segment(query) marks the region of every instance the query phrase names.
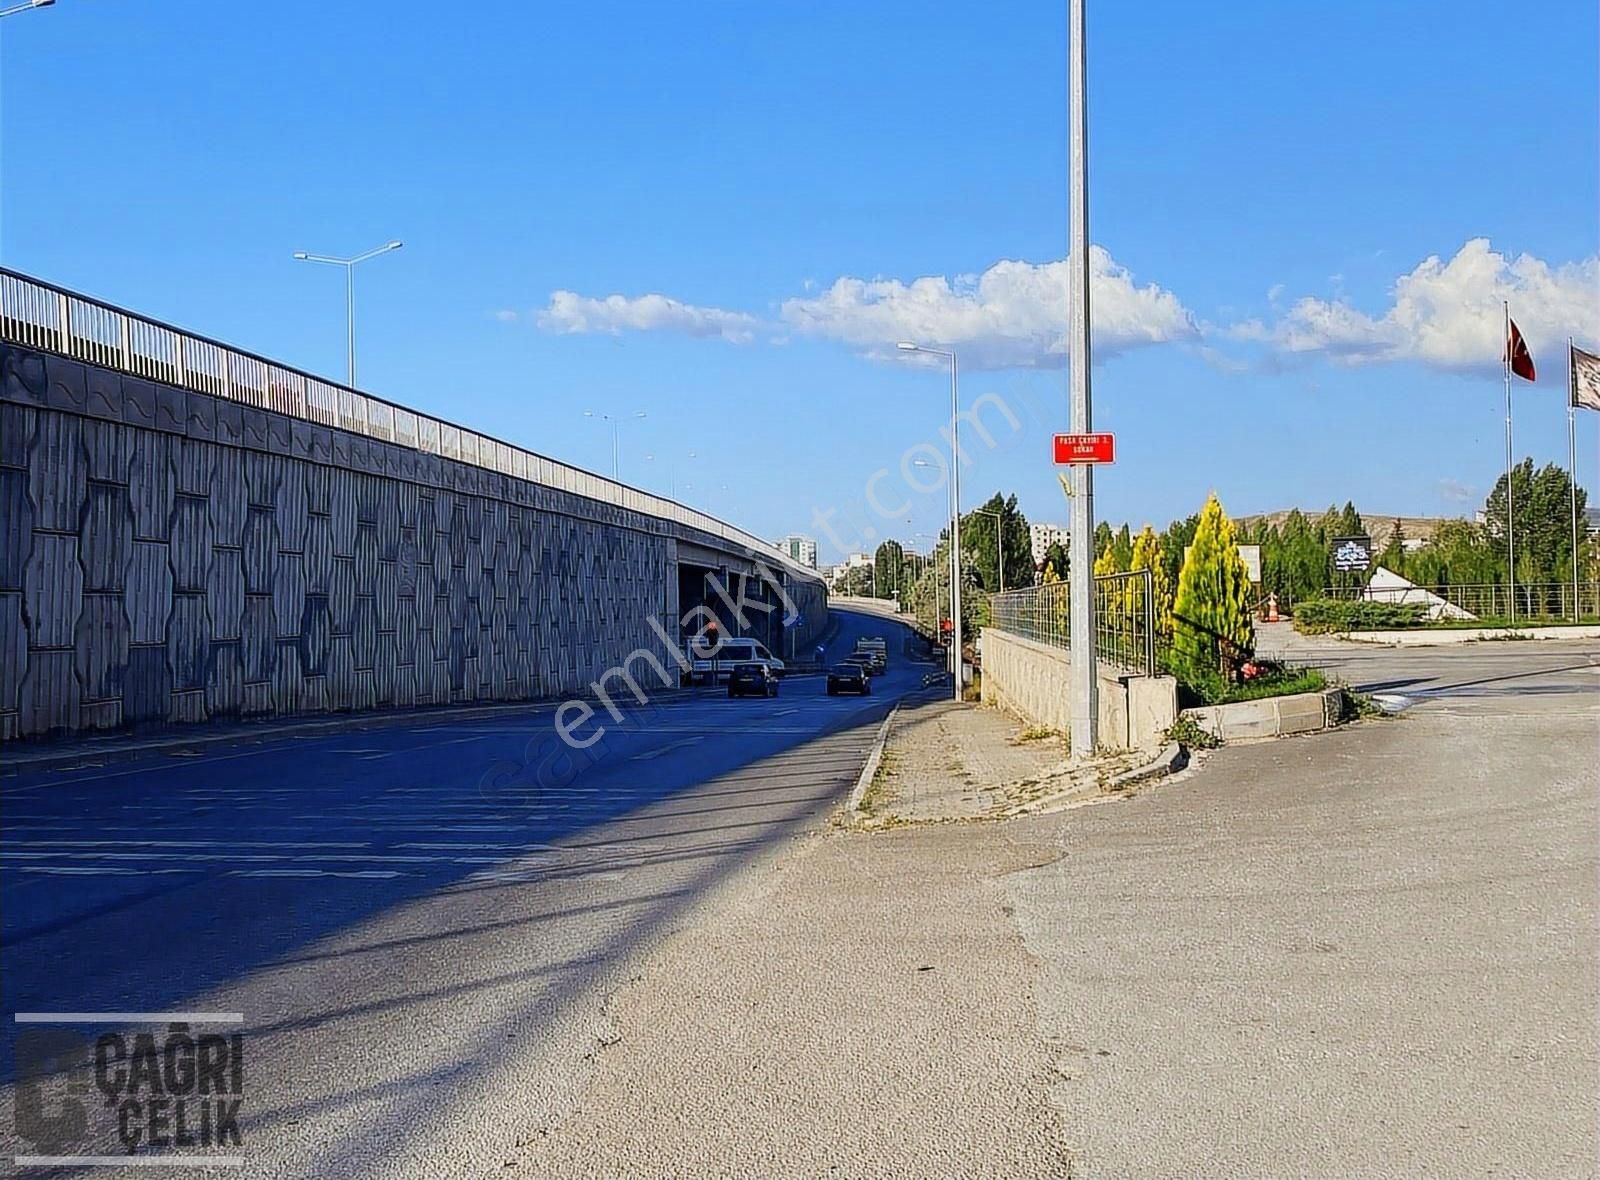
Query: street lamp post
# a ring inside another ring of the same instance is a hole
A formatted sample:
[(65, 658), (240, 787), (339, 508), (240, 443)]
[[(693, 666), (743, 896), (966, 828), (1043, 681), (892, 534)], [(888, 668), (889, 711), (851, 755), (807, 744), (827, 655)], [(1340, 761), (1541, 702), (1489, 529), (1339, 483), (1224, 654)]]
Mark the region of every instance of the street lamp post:
[[(586, 409), (583, 416), (608, 421), (611, 427), (613, 446), (613, 464), (612, 477), (614, 481), (618, 480), (619, 440), (618, 430), (621, 418), (608, 413), (598, 413)], [(640, 411), (628, 416), (634, 419), (642, 419), (647, 417), (647, 412)]]
[(949, 360), (951, 383), (951, 491), (950, 500), (952, 649), (953, 663), (953, 696), (958, 703), (962, 698), (964, 667), (962, 655), (962, 630), (960, 584), (959, 482), (960, 454), (958, 439), (959, 408), (958, 393), (958, 360), (955, 352), (926, 347), (909, 341), (897, 343), (898, 350), (938, 356)]
[(340, 266), (344, 267), (346, 276), (347, 312), (347, 385), (354, 390), (356, 386), (356, 377), (353, 276), (355, 265), (381, 254), (402, 248), (402, 241), (392, 240), (384, 244), (353, 257), (347, 258), (296, 251), (293, 256), (296, 260)]
[[(1069, 0), (1068, 120), (1069, 124), (1069, 270), (1068, 279), (1069, 329), (1069, 419), (1071, 432), (1082, 433), (1092, 431), (1089, 249), (1087, 203), (1086, 25), (1084, 0)], [(1098, 715), (1092, 551), (1094, 525), (1092, 464), (1080, 463), (1069, 466), (1072, 489), (1069, 585), (1069, 647), (1072, 654), (1069, 681), (1070, 750), (1076, 759), (1093, 758), (1098, 744)]]

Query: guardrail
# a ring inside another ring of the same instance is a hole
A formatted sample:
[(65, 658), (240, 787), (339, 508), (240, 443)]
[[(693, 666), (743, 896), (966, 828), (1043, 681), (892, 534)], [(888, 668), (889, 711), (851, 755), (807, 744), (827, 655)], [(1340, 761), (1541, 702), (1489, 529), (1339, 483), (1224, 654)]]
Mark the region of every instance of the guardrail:
[(819, 576), (761, 538), (690, 507), (388, 401), (5, 268), (0, 268), (0, 339), (96, 364), (110, 369), (406, 446), (692, 527), (749, 550), (770, 565), (813, 580)]
[[(1157, 631), (1152, 571), (1145, 569), (1095, 576), (1095, 649), (1098, 660), (1137, 674), (1152, 676), (1158, 673), (1158, 648), (1162, 643)], [(990, 597), (991, 627), (1052, 646), (1070, 648), (1069, 586), (1065, 581), (1003, 592)]]

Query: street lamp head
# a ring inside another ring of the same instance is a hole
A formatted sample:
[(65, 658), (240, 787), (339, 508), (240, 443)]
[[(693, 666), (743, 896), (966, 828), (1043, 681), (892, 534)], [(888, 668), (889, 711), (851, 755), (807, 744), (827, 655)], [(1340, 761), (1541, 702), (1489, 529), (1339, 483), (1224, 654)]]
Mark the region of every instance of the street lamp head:
[(647, 413), (643, 411), (639, 411), (634, 414), (634, 417), (638, 419), (642, 419), (647, 417)]
[(897, 350), (912, 352), (921, 351), (920, 347), (915, 343), (907, 341), (901, 341), (896, 344)]
[(588, 417), (595, 417), (596, 415), (594, 411), (587, 409), (583, 411), (583, 416)]
[(308, 260), (309, 256), (307, 252), (303, 251), (296, 251), (293, 255), (294, 258), (298, 260)]
[(55, 3), (55, 0), (32, 0), (32, 7), (39, 8), (51, 6)]
[(393, 250), (401, 248), (403, 244), (401, 240), (392, 240), (385, 245), (384, 249), (389, 250)]

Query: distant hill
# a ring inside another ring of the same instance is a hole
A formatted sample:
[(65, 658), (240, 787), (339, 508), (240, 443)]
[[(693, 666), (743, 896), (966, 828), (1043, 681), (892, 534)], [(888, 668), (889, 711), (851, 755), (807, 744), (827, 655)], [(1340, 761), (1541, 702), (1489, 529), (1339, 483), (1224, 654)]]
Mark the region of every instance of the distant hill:
[[(1462, 518), (1448, 518), (1388, 515), (1361, 510), (1360, 514), (1369, 533), (1377, 544), (1381, 545), (1387, 540), (1395, 520), (1399, 519), (1403, 536), (1408, 539), (1431, 539), (1438, 528), (1449, 520)], [(1260, 521), (1264, 520), (1280, 529), (1292, 510), (1282, 510), (1235, 517), (1236, 530), (1253, 530)], [(1314, 523), (1326, 509), (1307, 510), (1301, 509), (1302, 514)]]

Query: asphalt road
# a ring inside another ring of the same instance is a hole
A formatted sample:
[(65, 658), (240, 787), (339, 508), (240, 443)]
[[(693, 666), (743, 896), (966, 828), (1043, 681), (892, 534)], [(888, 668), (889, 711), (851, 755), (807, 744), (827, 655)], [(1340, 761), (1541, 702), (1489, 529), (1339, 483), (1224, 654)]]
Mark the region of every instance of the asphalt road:
[[(249, 1066), (243, 1117), (245, 1175), (481, 1175), (572, 1108), (608, 1029), (603, 1004), (647, 951), (722, 883), (821, 823), (854, 782), (883, 715), (927, 671), (891, 648), (891, 667), (868, 698), (827, 698), (820, 676), (791, 678), (777, 699), (729, 701), (720, 689), (672, 695), (649, 707), (631, 707), (575, 765), (560, 759), (551, 710), (453, 724), (434, 715), (416, 725), (267, 740), (195, 755), (17, 776), (0, 782), (0, 886), (5, 898), (0, 963), (5, 1012), (241, 1012)], [(896, 624), (843, 611), (830, 656), (844, 655), (860, 634), (893, 634)], [(5, 1127), (7, 1155), (33, 1150)]]
[(1395, 694), (1402, 714), (1337, 733), (1220, 750), (1181, 778), (1124, 803), (1064, 813), (1017, 827), (1058, 847), (1059, 860), (1007, 878), (1019, 925), (1042, 970), (1037, 987), (1039, 1033), (1059, 1049), (1052, 1092), (1079, 1177), (1368, 1177), (1469, 1176), (1590, 1177), (1596, 1175), (1600, 988), (1600, 807), (1595, 758), (1600, 725), (1600, 643), (1490, 642), (1450, 648), (1387, 650), (1323, 644), (1320, 662), (1366, 690)]

